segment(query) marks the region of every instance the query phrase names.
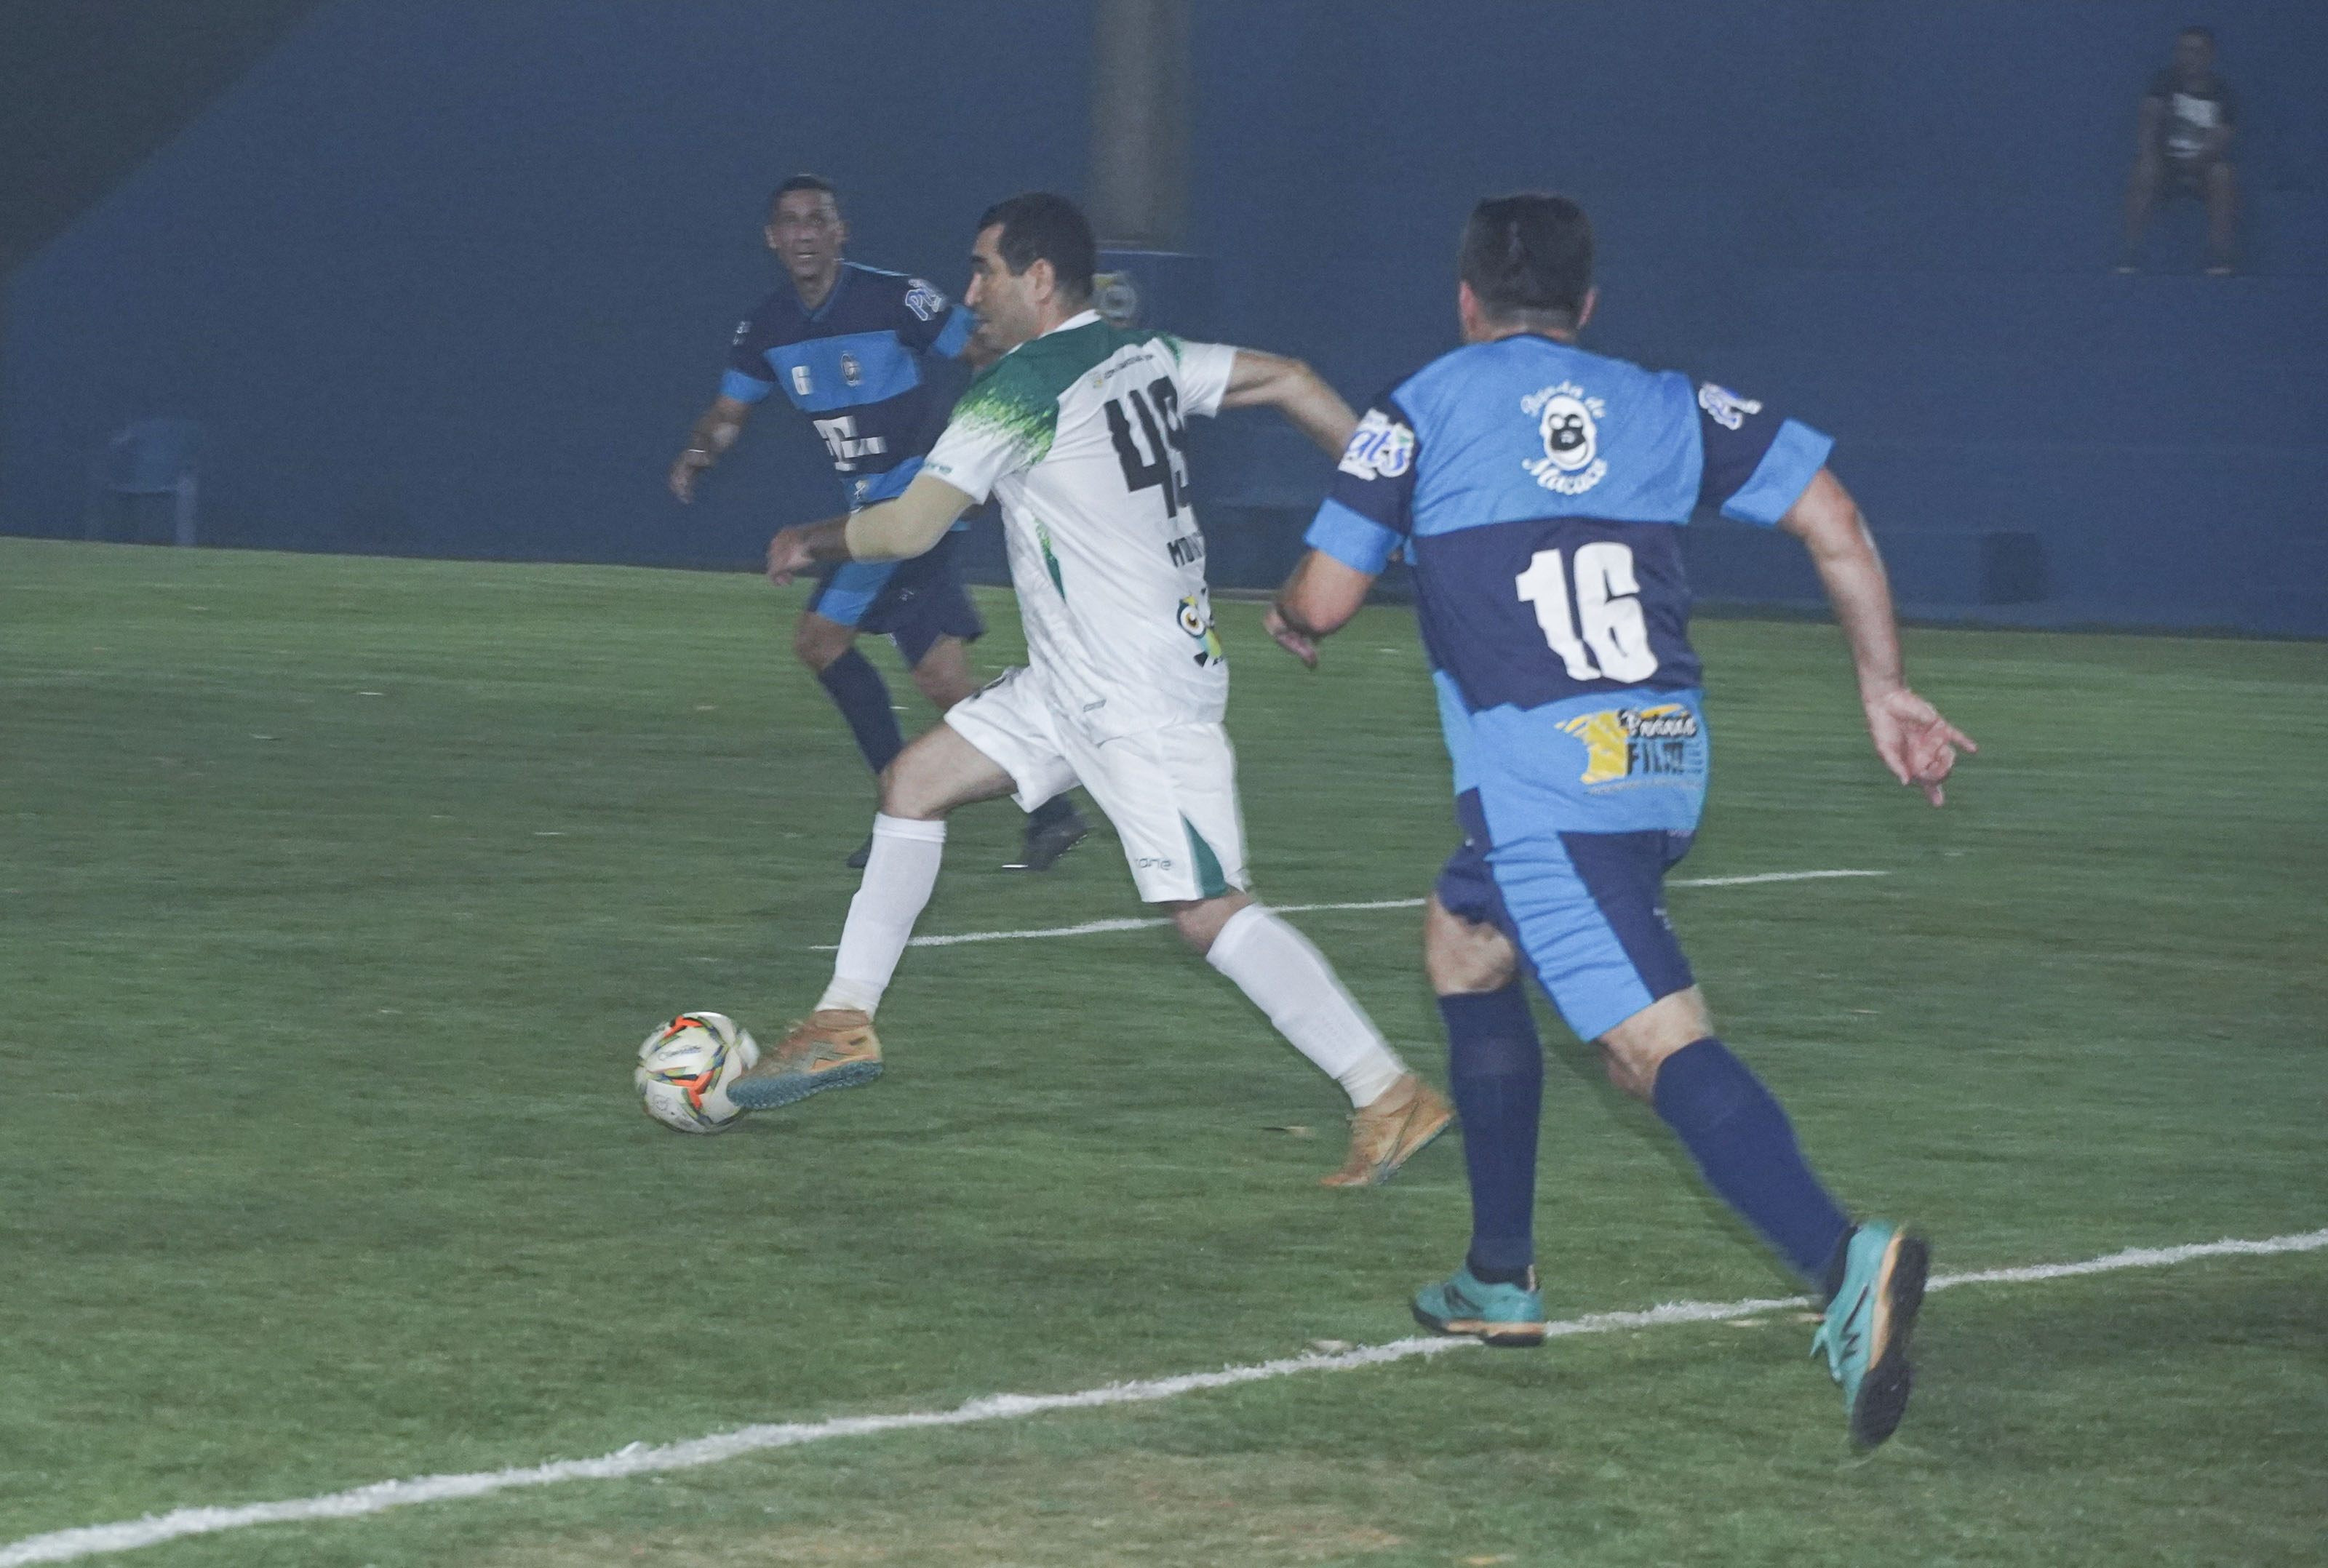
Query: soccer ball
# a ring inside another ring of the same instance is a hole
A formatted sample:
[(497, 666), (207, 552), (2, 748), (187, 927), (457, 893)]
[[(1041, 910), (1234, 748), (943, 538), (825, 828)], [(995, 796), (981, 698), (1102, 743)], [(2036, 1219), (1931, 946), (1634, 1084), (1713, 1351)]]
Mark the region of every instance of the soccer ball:
[(655, 1029), (640, 1047), (634, 1081), (647, 1115), (678, 1132), (707, 1134), (726, 1131), (743, 1113), (727, 1093), (735, 1078), (756, 1063), (761, 1050), (750, 1034), (726, 1015), (709, 1012), (685, 1013)]

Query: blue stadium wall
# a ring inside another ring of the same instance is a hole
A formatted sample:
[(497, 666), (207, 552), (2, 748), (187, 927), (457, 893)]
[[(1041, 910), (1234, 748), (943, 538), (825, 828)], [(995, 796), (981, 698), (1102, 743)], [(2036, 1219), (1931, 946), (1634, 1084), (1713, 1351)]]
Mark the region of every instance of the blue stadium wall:
[[(1544, 185), (1583, 199), (1600, 222), (1603, 303), (1591, 339), (1601, 350), (1711, 376), (1836, 434), (1835, 467), (1863, 498), (1910, 608), (1937, 617), (2328, 633), (2328, 441), (2314, 395), (2328, 331), (2328, 5), (2163, 0), (2088, 3), (1505, 4), (1198, 0), (1193, 247), (1216, 262), (1213, 332), (1309, 358), (1356, 402), (1452, 342), (1452, 235), (1479, 192)], [(773, 180), (813, 167), (844, 187), (857, 257), (960, 285), (969, 226), (989, 200), (1024, 187), (1081, 188), (1086, 143), (1088, 8), (1079, 0), (893, 0), (879, 5), (599, 0), (336, 0), (122, 188), (8, 280), (0, 389), (0, 530), (80, 537), (92, 451), (132, 418), (185, 415), (206, 425), (202, 528), (206, 544), (479, 556), (735, 565), (751, 560), (773, 525), (831, 510), (838, 490), (807, 432), (771, 407), (691, 509), (671, 500), (661, 476), (716, 378), (733, 320), (778, 281), (756, 231)], [(2199, 277), (2199, 214), (2187, 203), (2160, 216), (2145, 276), (2110, 276), (2136, 98), (2183, 22), (2211, 23), (2244, 110), (2239, 153), (2248, 193), (2246, 276)], [(1205, 447), (1217, 572), (1261, 582), (1279, 569), (1328, 465), (1266, 422), (1232, 415)], [(1691, 537), (1699, 591), (1715, 599), (1801, 601), (1814, 585), (1788, 542), (1711, 521)]]

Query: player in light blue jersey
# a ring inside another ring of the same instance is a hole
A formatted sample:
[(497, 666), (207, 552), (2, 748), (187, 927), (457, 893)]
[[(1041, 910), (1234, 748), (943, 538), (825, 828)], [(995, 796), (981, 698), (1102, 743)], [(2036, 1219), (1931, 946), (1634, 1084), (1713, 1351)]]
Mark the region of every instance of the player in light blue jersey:
[(1724, 388), (1586, 352), (1574, 341), (1592, 312), (1591, 225), (1572, 201), (1532, 193), (1482, 201), (1460, 246), (1458, 302), (1466, 345), (1432, 362), (1373, 405), (1352, 438), (1268, 625), (1288, 649), (1314, 664), (1317, 639), (1347, 622), (1394, 550), (1406, 552), (1453, 770), (1464, 845), (1447, 863), (1426, 912), (1426, 963), (1450, 1036), (1450, 1078), (1463, 1128), (1475, 1224), (1464, 1267), (1415, 1297), (1414, 1315), (1428, 1327), (1507, 1346), (1540, 1344), (1545, 1331), (1532, 1237), (1542, 1050), (1518, 977), (1523, 960), (1580, 1038), (1598, 1042), (1613, 1082), (1649, 1104), (1681, 1139), (1716, 1192), (1760, 1232), (1825, 1303), (1816, 1346), (1844, 1388), (1853, 1439), (1872, 1447), (1896, 1428), (1909, 1395), (1908, 1340), (1929, 1265), (1926, 1243), (1887, 1222), (1850, 1219), (1811, 1172), (1779, 1104), (1719, 1038), (1663, 908), (1663, 876), (1691, 845), (1707, 782), (1708, 739), (1678, 535), (1699, 506), (1804, 539), (1847, 638), (1874, 746), (1887, 768), (1937, 805), (1964, 736), (1906, 685), (1883, 566), (1852, 499), (1825, 466), (1829, 438)]
[[(669, 474), (670, 488), (681, 502), (691, 502), (696, 479), (734, 444), (753, 408), (779, 388), (811, 421), (830, 453), (851, 511), (902, 495), (944, 424), (952, 400), (925, 373), (926, 360), (962, 358), (969, 348), (975, 317), (925, 280), (847, 262), (842, 255), (848, 234), (831, 184), (813, 174), (784, 180), (772, 197), (764, 236), (789, 278), (737, 326), (719, 394), (698, 421)], [(849, 563), (823, 572), (795, 628), (794, 649), (840, 708), (873, 773), (880, 775), (905, 745), (887, 684), (853, 642), (860, 631), (890, 635), (924, 695), (943, 714), (976, 690), (965, 648), (984, 632), (950, 537), (927, 555), (909, 562)], [(1087, 835), (1088, 826), (1064, 793), (1032, 809), (1018, 869), (1044, 870)], [(869, 841), (848, 859), (861, 870), (870, 851)]]

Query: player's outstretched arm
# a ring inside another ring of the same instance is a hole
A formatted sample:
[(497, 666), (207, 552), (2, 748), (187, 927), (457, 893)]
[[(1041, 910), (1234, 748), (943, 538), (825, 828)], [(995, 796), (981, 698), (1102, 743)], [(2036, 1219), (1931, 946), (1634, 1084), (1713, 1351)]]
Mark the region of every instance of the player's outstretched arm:
[(897, 560), (920, 555), (934, 546), (962, 514), (976, 503), (973, 498), (952, 485), (925, 473), (917, 473), (901, 496), (848, 515), (785, 528), (774, 537), (767, 551), (767, 576), (781, 586), (813, 565), (831, 562)]
[(1268, 406), (1277, 407), (1295, 427), (1328, 453), (1339, 458), (1357, 424), (1356, 415), (1329, 385), (1300, 360), (1239, 347), (1220, 406), (1226, 408)]
[(691, 503), (697, 474), (713, 465), (734, 444), (753, 406), (721, 394), (714, 401), (691, 429), (687, 446), (673, 463), (668, 477), (669, 487), (681, 503)]
[(1936, 807), (1944, 802), (1943, 784), (1955, 764), (1957, 748), (1977, 752), (1977, 746), (1905, 684), (1895, 613), (1882, 563), (1853, 497), (1829, 471), (1822, 468), (1779, 525), (1805, 542), (1850, 648), (1869, 728), (1880, 758), (1902, 785), (1919, 786)]
[(1346, 624), (1363, 605), (1375, 577), (1313, 548), (1298, 563), (1264, 616), (1264, 626), (1273, 639), (1312, 669), (1319, 661), (1319, 642)]

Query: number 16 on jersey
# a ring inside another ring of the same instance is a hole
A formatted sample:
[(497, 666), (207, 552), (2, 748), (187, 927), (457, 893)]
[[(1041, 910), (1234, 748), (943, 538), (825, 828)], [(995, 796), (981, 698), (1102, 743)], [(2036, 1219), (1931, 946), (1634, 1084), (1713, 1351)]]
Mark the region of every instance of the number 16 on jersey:
[(1573, 561), (1575, 615), (1570, 612), (1570, 586), (1560, 549), (1538, 551), (1515, 580), (1518, 599), (1531, 604), (1549, 647), (1561, 657), (1570, 677), (1579, 682), (1606, 678), (1632, 683), (1647, 679), (1658, 667), (1642, 610), (1630, 546), (1604, 540), (1577, 546)]

